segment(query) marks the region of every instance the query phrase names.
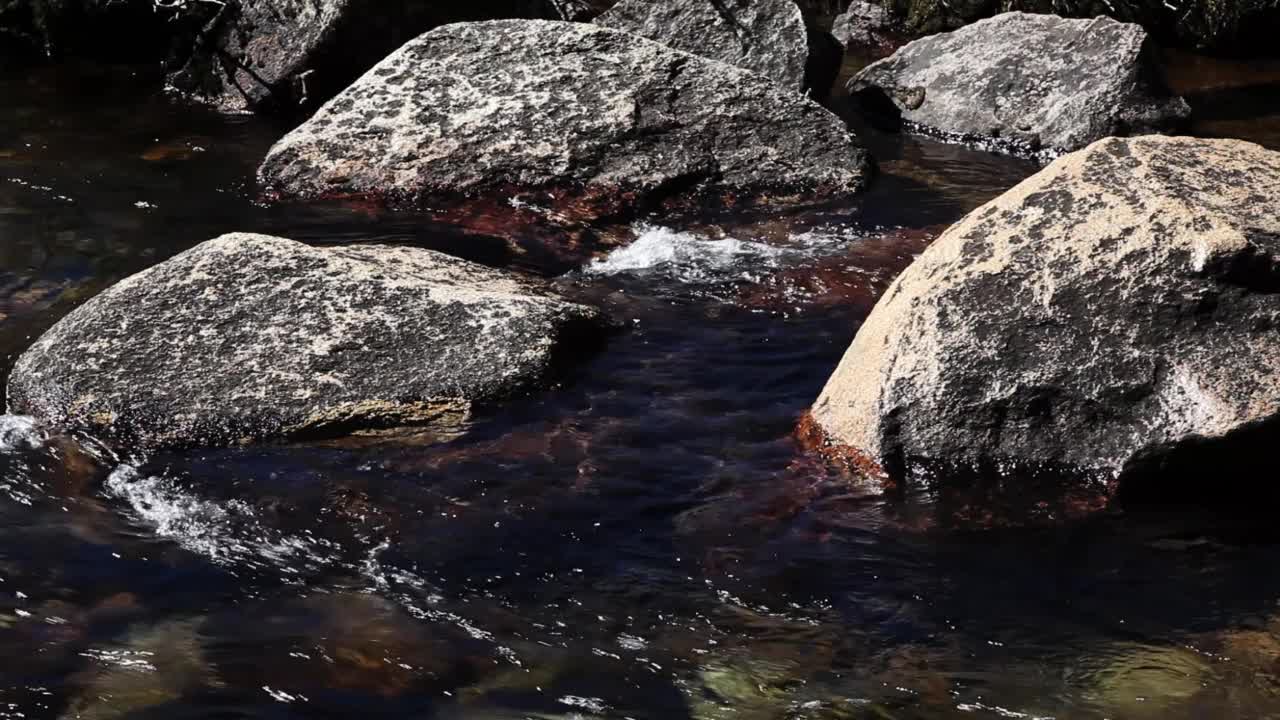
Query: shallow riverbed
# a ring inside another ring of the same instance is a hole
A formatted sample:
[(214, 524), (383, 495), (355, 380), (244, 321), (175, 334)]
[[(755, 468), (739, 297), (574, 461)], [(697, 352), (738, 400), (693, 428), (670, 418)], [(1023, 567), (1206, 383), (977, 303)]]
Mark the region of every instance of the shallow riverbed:
[[(820, 217), (680, 226), (656, 217), (634, 227), (635, 242), (574, 265), (527, 244), (460, 232), (414, 213), (365, 208), (263, 207), (255, 203), (252, 168), (285, 128), (257, 118), (221, 116), (150, 94), (130, 71), (64, 67), (0, 77), (0, 353), (7, 366), (43, 329), (108, 284), (224, 231), (258, 231), (316, 243), (405, 242), (550, 277), (570, 296), (600, 304), (629, 327), (552, 391), (482, 416), (455, 438), (373, 439), (125, 458), (45, 432), (22, 417), (0, 416), (0, 717), (169, 718), (225, 717), (652, 718), (1158, 718), (1259, 717), (1280, 715), (1280, 581), (1268, 570), (1280, 557), (1280, 537), (1264, 518), (1207, 518), (1155, 512), (1038, 529), (955, 529), (947, 504), (926, 490), (890, 498), (841, 476), (799, 447), (792, 433), (880, 292), (940, 229), (1036, 170), (1033, 163), (913, 138), (867, 136), (883, 174), (859, 205)], [(1280, 150), (1279, 66), (1174, 56), (1174, 83), (1194, 104), (1198, 133), (1253, 139)]]

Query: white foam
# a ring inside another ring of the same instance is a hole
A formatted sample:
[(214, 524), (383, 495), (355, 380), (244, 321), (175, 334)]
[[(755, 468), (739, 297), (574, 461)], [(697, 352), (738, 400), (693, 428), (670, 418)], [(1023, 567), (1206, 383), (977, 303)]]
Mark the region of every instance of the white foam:
[(310, 536), (289, 536), (263, 526), (251, 505), (237, 500), (215, 502), (203, 499), (180, 487), (172, 479), (162, 476), (142, 476), (134, 466), (121, 465), (110, 474), (104, 486), (107, 493), (128, 503), (138, 519), (151, 526), (157, 535), (172, 540), (189, 551), (206, 556), (216, 563), (229, 566), (272, 567), (291, 575), (306, 569), (330, 565), (338, 561), (336, 549), (330, 542)]
[(687, 283), (700, 283), (730, 280), (758, 280), (764, 275), (843, 245), (851, 239), (847, 230), (832, 231), (812, 230), (791, 236), (784, 244), (774, 244), (730, 237), (713, 238), (662, 226), (642, 224), (635, 227), (636, 240), (592, 262), (583, 269), (584, 274), (600, 276), (654, 273)]
[(19, 450), (32, 450), (39, 449), (47, 439), (45, 432), (38, 426), (34, 418), (25, 416), (5, 415), (0, 415), (0, 452), (13, 452)]
[(585, 273), (595, 275), (612, 275), (656, 270), (686, 281), (697, 281), (723, 277), (727, 271), (746, 267), (775, 266), (783, 250), (760, 243), (738, 240), (733, 238), (711, 239), (661, 226), (642, 226), (637, 228), (637, 240), (594, 261), (584, 269)]

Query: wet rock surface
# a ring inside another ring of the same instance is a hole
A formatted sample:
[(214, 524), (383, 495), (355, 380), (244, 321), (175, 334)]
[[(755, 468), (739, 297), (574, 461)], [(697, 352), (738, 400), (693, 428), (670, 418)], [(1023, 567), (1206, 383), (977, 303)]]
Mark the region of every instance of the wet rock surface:
[(466, 416), (472, 405), (512, 396), (549, 380), (566, 349), (596, 340), (603, 323), (596, 310), (556, 298), (537, 282), (422, 249), (370, 245), (322, 249), (271, 236), (231, 234), (212, 240), (118, 283), (65, 317), (17, 361), (8, 388), (10, 405), (57, 425), (131, 443), (140, 448), (231, 444), (255, 439), (336, 433), (389, 426), (451, 424)]
[[(1203, 477), (1232, 478), (1246, 485), (1266, 476), (1259, 466), (1280, 412), (1277, 276), (1280, 216), (1272, 199), (1280, 188), (1280, 155), (1244, 141), (1151, 137), (1104, 140), (1062, 158), (950, 228), (895, 281), (867, 320), (813, 408), (813, 418), (831, 440), (854, 460), (904, 478), (913, 467), (937, 463), (983, 471), (1066, 470), (1078, 477), (1093, 476), (1130, 497), (1166, 500), (1184, 493), (1204, 501)], [(1221, 482), (1216, 498), (1232, 495)]]
[(1151, 40), (1141, 27), (1104, 18), (1076, 20), (1011, 12), (950, 32), (911, 42), (886, 59), (873, 63), (849, 81), (848, 90), (898, 116), (914, 128), (961, 140), (993, 142), (999, 148), (1028, 153), (1053, 153), (1075, 150), (1103, 137), (1175, 130), (1187, 120), (1190, 110), (1185, 101), (1169, 92), (1162, 79)]
[(811, 101), (753, 73), (684, 53), (630, 34), (588, 24), (541, 21), (498, 21), (452, 25), (427, 33), (394, 53), (273, 147), (259, 169), (259, 182), (277, 198), (369, 197), (427, 204), (435, 197), (504, 196), (527, 190), (548, 191), (551, 210), (578, 217), (605, 215), (643, 207), (711, 205), (728, 198), (748, 203), (811, 202), (847, 198), (862, 188), (869, 176), (869, 157), (838, 118)]
[(599, 25), (642, 36), (680, 50), (748, 69), (774, 80), (782, 85), (798, 89), (804, 85), (806, 62), (809, 54), (805, 23), (798, 6), (791, 0), (730, 0), (726, 2), (697, 0), (623, 0), (594, 21)]

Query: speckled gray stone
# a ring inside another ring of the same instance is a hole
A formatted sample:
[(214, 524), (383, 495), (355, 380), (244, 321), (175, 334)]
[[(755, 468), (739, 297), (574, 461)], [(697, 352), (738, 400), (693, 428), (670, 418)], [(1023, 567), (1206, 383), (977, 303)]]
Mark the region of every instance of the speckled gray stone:
[(874, 90), (889, 98), (905, 120), (927, 130), (971, 140), (995, 140), (1013, 150), (1051, 154), (1078, 149), (1100, 138), (1169, 130), (1186, 120), (1190, 111), (1184, 99), (1173, 96), (1162, 81), (1153, 45), (1142, 27), (1101, 17), (1086, 21), (1012, 11), (959, 29), (914, 41), (858, 73), (847, 85), (852, 94)]
[(735, 196), (750, 201), (782, 202), (845, 198), (863, 188), (871, 170), (868, 155), (836, 116), (804, 97), (750, 72), (679, 51), (634, 35), (590, 24), (545, 21), (495, 21), (449, 25), (427, 33), (392, 54), (272, 148), (259, 169), (260, 184), (278, 197), (377, 196), (419, 201), (434, 196), (500, 195), (515, 190), (556, 190), (566, 211), (572, 197), (593, 196), (618, 206), (653, 206), (665, 200), (694, 202), (707, 194)]
[(773, 79), (780, 84), (797, 89), (803, 86), (808, 52), (805, 23), (799, 8), (792, 0), (623, 0), (595, 20), (597, 24), (642, 36), (680, 50), (748, 69)]
[(884, 46), (888, 41), (887, 36), (893, 31), (893, 19), (888, 10), (867, 0), (853, 0), (845, 11), (834, 19), (831, 32), (838, 42), (847, 49), (864, 47), (873, 48)]
[(593, 339), (603, 326), (596, 310), (555, 297), (540, 283), (424, 249), (368, 245), (317, 249), (288, 239), (234, 233), (211, 240), (114, 285), (61, 320), (19, 358), (8, 384), (10, 408), (67, 429), (82, 430), (138, 448), (235, 444), (253, 439), (334, 433), (387, 426), (453, 424), (468, 413), (473, 403), (492, 401), (529, 390), (549, 378), (558, 353), (572, 351), (574, 342)]
[[(1169, 460), (1157, 481), (1165, 481), (1222, 446), (1233, 449), (1213, 458), (1243, 458), (1260, 447), (1268, 459), (1280, 426), (1280, 154), (1246, 142), (1149, 136), (1105, 139), (1062, 158), (951, 227), (896, 280), (869, 316), (813, 408), (813, 418), (831, 439), (897, 474), (917, 458), (999, 467), (1006, 464), (1079, 468), (1123, 481)], [(1219, 466), (1197, 481), (1223, 477)], [(1270, 474), (1252, 480), (1270, 484)]]

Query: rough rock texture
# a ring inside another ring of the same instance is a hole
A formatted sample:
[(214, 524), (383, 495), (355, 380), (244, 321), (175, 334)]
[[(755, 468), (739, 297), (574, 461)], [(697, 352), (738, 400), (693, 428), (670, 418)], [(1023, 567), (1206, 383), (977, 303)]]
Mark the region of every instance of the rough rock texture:
[(908, 37), (917, 37), (955, 29), (984, 18), (1011, 11), (1057, 14), (1065, 17), (1084, 18), (1107, 16), (1120, 21), (1138, 23), (1164, 44), (1230, 53), (1249, 53), (1272, 54), (1276, 53), (1275, 34), (1276, 23), (1280, 21), (1280, 4), (1272, 0), (870, 0), (889, 11), (895, 30)]
[(747, 201), (819, 200), (845, 196), (860, 189), (868, 176), (869, 158), (839, 119), (815, 103), (756, 74), (687, 54), (630, 34), (588, 24), (541, 21), (496, 21), (450, 25), (425, 34), (394, 53), (273, 147), (259, 169), (259, 179), (269, 192), (281, 197), (367, 196), (426, 201), (437, 195), (456, 197), (483, 192), (494, 198), (516, 190), (554, 189), (561, 192), (557, 205), (582, 214), (727, 195)]
[(748, 69), (768, 77), (785, 86), (799, 89), (803, 87), (808, 49), (805, 23), (799, 8), (792, 0), (623, 0), (595, 20), (597, 24), (648, 38), (680, 50)]
[(845, 12), (834, 18), (831, 33), (846, 50), (863, 49), (873, 52), (881, 52), (894, 44), (894, 21), (888, 10), (867, 0), (853, 0)]
[(407, 41), (432, 28), (449, 23), (500, 18), (561, 17), (564, 12), (580, 20), (595, 10), (586, 0), (479, 0), (467, 3), (444, 3), (433, 0), (300, 0), (227, 0), (209, 21), (185, 64), (169, 76), (171, 86), (206, 100), (226, 110), (280, 110), (313, 107), (335, 95), (373, 65)]
[(1142, 27), (1106, 19), (1070, 20), (1048, 15), (1008, 13), (951, 32), (914, 41), (883, 60), (873, 63), (849, 81), (850, 93), (871, 93), (888, 99), (903, 119), (924, 129), (969, 139), (995, 139), (1016, 150), (1058, 152), (1078, 149), (1099, 138), (1173, 129), (1188, 118), (1190, 110), (1184, 100), (1171, 94), (1163, 82), (1155, 58), (1155, 51)]
[[(1280, 197), (1280, 154), (1243, 141), (1150, 137), (1105, 139), (1059, 160), (951, 227), (895, 281), (867, 319), (811, 412), (834, 446), (848, 448), (897, 477), (919, 459), (986, 467), (1042, 467), (1094, 471), (1123, 484), (1151, 481), (1157, 494), (1188, 473), (1204, 501), (1204, 480), (1233, 477), (1217, 463), (1257, 457), (1251, 451), (1269, 452), (1280, 429)], [(1258, 473), (1235, 476), (1257, 483)]]
[(546, 379), (569, 342), (590, 340), (601, 326), (596, 310), (554, 297), (534, 282), (428, 250), (385, 246), (358, 246), (322, 249), (275, 237), (232, 233), (207, 242), (122, 281), (66, 316), (21, 356), (12, 373), (7, 394), (11, 408), (66, 428), (81, 429), (143, 447), (232, 444), (250, 439), (333, 433), (365, 428), (454, 422), (474, 404), (516, 394)]
[(608, 9), (613, 0), (546, 0), (551, 12), (547, 18), (575, 22), (588, 22)]

